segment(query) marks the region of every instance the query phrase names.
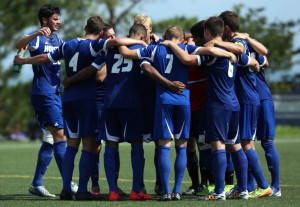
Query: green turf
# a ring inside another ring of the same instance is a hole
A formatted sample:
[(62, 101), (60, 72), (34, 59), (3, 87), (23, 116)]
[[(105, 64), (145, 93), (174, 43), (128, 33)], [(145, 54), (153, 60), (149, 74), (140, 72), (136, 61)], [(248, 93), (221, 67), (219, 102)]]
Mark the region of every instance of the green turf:
[[(300, 137), (291, 139), (283, 138), (278, 139), (276, 144), (281, 160), (281, 175), (282, 197), (278, 198), (274, 198), (252, 199), (247, 201), (235, 200), (231, 200), (216, 202), (212, 202), (198, 201), (198, 197), (183, 197), (183, 200), (178, 202), (160, 202), (156, 201), (136, 202), (129, 201), (127, 196), (123, 200), (118, 202), (100, 201), (85, 202), (71, 201), (60, 201), (58, 197), (53, 199), (48, 199), (32, 196), (27, 191), (33, 175), (36, 159), (40, 144), (39, 142), (0, 142), (0, 207), (5, 206), (12, 207), (16, 206), (29, 207), (41, 207), (45, 206), (49, 207), (90, 206), (111, 206), (115, 207), (132, 206), (218, 206), (266, 206), (270, 207), (281, 206), (299, 206), (300, 200), (299, 196), (300, 188), (300, 168), (299, 161)], [(131, 186), (131, 177), (130, 148), (128, 144), (122, 144), (120, 148), (121, 160), (121, 167), (119, 183), (120, 187), (126, 192), (130, 192)], [(145, 144), (145, 155), (146, 159), (145, 174), (145, 181), (146, 187), (149, 193), (153, 193), (155, 174), (153, 163), (153, 144)], [(51, 193), (59, 194), (62, 186), (60, 177), (54, 160), (53, 160), (44, 178), (44, 184)], [(100, 178), (101, 191), (107, 198), (108, 188), (103, 167), (103, 152), (101, 152), (101, 167)], [(258, 143), (257, 147), (265, 174), (270, 182), (270, 177), (261, 148)], [(186, 173), (182, 187), (182, 191), (189, 187), (190, 181)], [(76, 183), (78, 180), (78, 163), (79, 153), (78, 153), (75, 167), (74, 178)], [(174, 162), (174, 148), (171, 153)]]

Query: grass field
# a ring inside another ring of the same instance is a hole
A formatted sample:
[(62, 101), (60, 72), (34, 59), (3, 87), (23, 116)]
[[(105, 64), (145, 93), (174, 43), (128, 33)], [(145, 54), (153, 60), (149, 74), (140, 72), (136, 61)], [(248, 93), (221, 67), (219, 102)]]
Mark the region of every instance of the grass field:
[[(293, 133), (282, 135), (276, 140), (276, 144), (281, 160), (281, 175), (282, 197), (277, 198), (252, 199), (247, 201), (235, 200), (229, 200), (222, 202), (212, 202), (198, 201), (198, 197), (183, 197), (183, 200), (178, 202), (160, 202), (156, 201), (136, 202), (129, 201), (127, 196), (120, 201), (116, 202), (102, 201), (87, 201), (83, 202), (73, 201), (62, 201), (58, 198), (48, 199), (33, 196), (28, 193), (28, 188), (31, 182), (35, 167), (36, 159), (40, 144), (39, 142), (10, 142), (6, 141), (0, 142), (0, 207), (13, 207), (18, 206), (27, 207), (41, 207), (45, 206), (49, 207), (98, 206), (112, 206), (116, 207), (133, 206), (220, 206), (266, 206), (270, 207), (277, 206), (300, 206), (300, 199), (299, 195), (300, 189), (300, 166), (299, 162), (300, 136), (299, 130)], [(127, 143), (120, 146), (121, 166), (119, 184), (122, 189), (129, 193), (131, 189), (131, 178), (130, 147)], [(148, 193), (152, 194), (154, 187), (155, 173), (153, 165), (153, 154), (154, 148), (153, 144), (144, 144), (146, 161), (145, 172), (145, 182)], [(44, 178), (44, 184), (51, 193), (59, 194), (62, 186), (61, 180), (54, 160), (53, 160)], [(103, 163), (101, 163), (100, 178), (101, 191), (107, 198), (108, 188), (103, 168)], [(266, 176), (270, 182), (270, 176), (266, 166), (265, 159), (258, 142), (257, 147)], [(182, 187), (182, 191), (186, 189), (191, 185), (190, 180), (186, 172), (184, 181)], [(80, 153), (77, 154), (77, 164), (75, 165), (74, 180), (78, 182), (78, 160)], [(175, 153), (173, 148), (171, 154), (173, 163)], [(103, 152), (101, 152), (101, 162), (103, 159)]]

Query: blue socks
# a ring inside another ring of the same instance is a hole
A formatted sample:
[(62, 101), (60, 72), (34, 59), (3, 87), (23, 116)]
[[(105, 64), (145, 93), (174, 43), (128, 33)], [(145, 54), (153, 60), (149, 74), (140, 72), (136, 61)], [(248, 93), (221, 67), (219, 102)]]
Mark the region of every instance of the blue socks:
[(115, 154), (115, 170), (116, 168), (115, 175), (115, 185), (118, 186), (118, 180), (120, 168), (120, 157), (119, 152), (118, 150)]
[(132, 146), (131, 153), (131, 160), (133, 173), (132, 184), (132, 190), (137, 193), (139, 193), (140, 192), (141, 184), (143, 176), (144, 158), (144, 154), (143, 145), (141, 144), (139, 145)]
[(113, 192), (117, 192), (116, 178), (117, 166), (116, 160), (116, 156), (118, 153), (118, 148), (114, 147), (111, 147), (106, 145), (105, 147), (104, 160), (104, 167), (107, 180), (109, 187), (110, 192), (115, 191)]
[(173, 192), (181, 193), (180, 192), (180, 190), (182, 182), (184, 175), (185, 169), (187, 164), (187, 160), (186, 151), (187, 147), (185, 146), (181, 147), (176, 147), (176, 158), (174, 166), (175, 176), (175, 182)]
[(159, 171), (158, 160), (158, 149), (155, 149), (154, 160), (155, 169), (156, 175), (156, 185), (161, 185), (161, 180)]
[(71, 192), (71, 184), (74, 168), (74, 163), (75, 157), (79, 149), (69, 146), (66, 149), (65, 156), (64, 154), (63, 161), (62, 171), (63, 185), (63, 189), (68, 192)]
[(263, 173), (263, 171), (260, 162), (259, 158), (255, 150), (251, 148), (247, 151), (245, 153), (247, 157), (248, 163), (248, 167), (255, 179), (259, 188), (265, 189), (268, 188), (268, 184)]
[(55, 159), (59, 170), (61, 175), (62, 175), (62, 163), (64, 155), (66, 151), (66, 142), (65, 140), (61, 140), (61, 141), (54, 142), (53, 146), (54, 154)]
[(265, 155), (269, 171), (270, 171), (272, 180), (271, 185), (273, 187), (277, 189), (278, 191), (280, 188), (280, 163), (278, 154), (276, 148), (275, 148), (273, 140), (271, 141), (261, 141), (261, 145), (263, 148), (265, 152)]
[(219, 194), (223, 192), (224, 191), (225, 183), (225, 175), (227, 164), (226, 151), (224, 150), (214, 150), (216, 151), (212, 151), (212, 170), (215, 182), (215, 193)]
[(160, 175), (163, 192), (164, 194), (169, 193), (170, 193), (169, 178), (170, 180), (170, 147), (160, 146), (158, 146), (158, 164)]
[(53, 145), (49, 143), (45, 142), (43, 142), (39, 151), (38, 156), (36, 168), (32, 184), (34, 187), (41, 186), (42, 186), (42, 179), (52, 159), (52, 157)]
[(247, 190), (248, 178), (248, 161), (246, 156), (242, 148), (241, 149), (237, 151), (232, 153), (232, 159), (234, 167), (236, 174), (238, 190), (241, 192)]
[(78, 192), (87, 192), (87, 190), (88, 182), (91, 176), (91, 173), (93, 161), (93, 153), (89, 152), (85, 150), (82, 150), (82, 151), (79, 163), (79, 179), (78, 188)]
[(251, 192), (255, 190), (255, 179), (250, 169), (248, 169), (248, 187), (247, 185), (248, 192)]
[(92, 186), (99, 186), (99, 177), (100, 163), (99, 154), (97, 153), (93, 153), (93, 160), (91, 172), (91, 176)]

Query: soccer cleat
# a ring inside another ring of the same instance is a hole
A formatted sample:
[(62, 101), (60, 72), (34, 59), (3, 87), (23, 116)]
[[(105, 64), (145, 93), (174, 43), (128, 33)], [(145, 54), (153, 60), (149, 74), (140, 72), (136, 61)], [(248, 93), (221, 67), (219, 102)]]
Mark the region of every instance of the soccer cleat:
[(194, 187), (192, 186), (190, 186), (187, 191), (183, 192), (182, 195), (195, 195), (196, 193), (196, 191)]
[(181, 200), (181, 197), (179, 193), (175, 192), (174, 191), (171, 195), (171, 200), (176, 201)]
[(224, 192), (225, 190), (225, 193), (229, 191), (235, 187), (234, 185), (225, 185)]
[(152, 200), (152, 196), (149, 195), (144, 193), (141, 191), (138, 193), (137, 193), (133, 191), (131, 191), (130, 198), (130, 200), (136, 200), (134, 201), (140, 200), (138, 201), (145, 200)]
[(160, 201), (171, 201), (171, 194), (169, 193), (168, 193), (161, 195), (161, 197), (157, 200)]
[(99, 195), (95, 195), (87, 191), (88, 192), (77, 192), (75, 195), (75, 199), (79, 201), (83, 201), (98, 200), (102, 200), (103, 198), (103, 197)]
[(199, 200), (209, 201), (220, 200), (226, 200), (225, 192), (223, 191), (222, 193), (218, 194), (213, 191), (211, 192), (205, 197), (199, 197)]
[(117, 187), (117, 193), (122, 196), (123, 195), (127, 195), (121, 188)]
[(154, 191), (156, 194), (157, 195), (162, 195), (163, 194), (162, 189), (162, 187), (161, 186), (156, 184), (155, 187)]
[(75, 200), (75, 196), (74, 193), (65, 191), (66, 190), (62, 190), (60, 194), (60, 199), (63, 200)]
[(198, 193), (200, 196), (205, 196), (209, 194), (210, 192), (214, 191), (215, 185), (213, 184), (209, 184), (208, 186), (202, 185), (201, 188)]
[(275, 197), (281, 197), (281, 189), (277, 190), (277, 189), (271, 186), (270, 188), (272, 189), (272, 193), (268, 196)]
[(71, 190), (73, 194), (76, 194), (78, 190), (78, 185), (76, 183), (72, 182), (71, 183)]
[(249, 193), (249, 198), (260, 198), (270, 196), (272, 193), (272, 189), (269, 187), (265, 189), (258, 188), (255, 190)]
[(90, 192), (94, 195), (99, 195), (100, 193), (100, 187), (98, 186), (92, 186), (91, 191)]
[(28, 191), (30, 192), (28, 193), (32, 193), (31, 194), (43, 197), (57, 197), (53, 194), (49, 193), (47, 189), (43, 186), (36, 186), (38, 187), (31, 186)]
[(109, 193), (109, 200), (111, 201), (115, 201), (120, 200), (120, 196), (119, 193), (112, 191)]
[(247, 190), (240, 192), (237, 187), (238, 186), (234, 186), (234, 187), (225, 193), (226, 197), (226, 199), (242, 199), (247, 200), (248, 198), (248, 192)]

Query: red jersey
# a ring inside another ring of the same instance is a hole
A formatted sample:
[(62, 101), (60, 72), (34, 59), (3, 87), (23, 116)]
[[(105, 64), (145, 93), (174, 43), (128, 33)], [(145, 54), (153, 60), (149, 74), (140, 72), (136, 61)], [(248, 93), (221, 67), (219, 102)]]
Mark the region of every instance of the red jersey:
[(189, 69), (188, 84), (190, 92), (190, 99), (191, 111), (197, 111), (201, 109), (204, 105), (206, 94), (206, 80), (207, 82), (206, 75), (206, 71), (205, 66), (190, 66)]

